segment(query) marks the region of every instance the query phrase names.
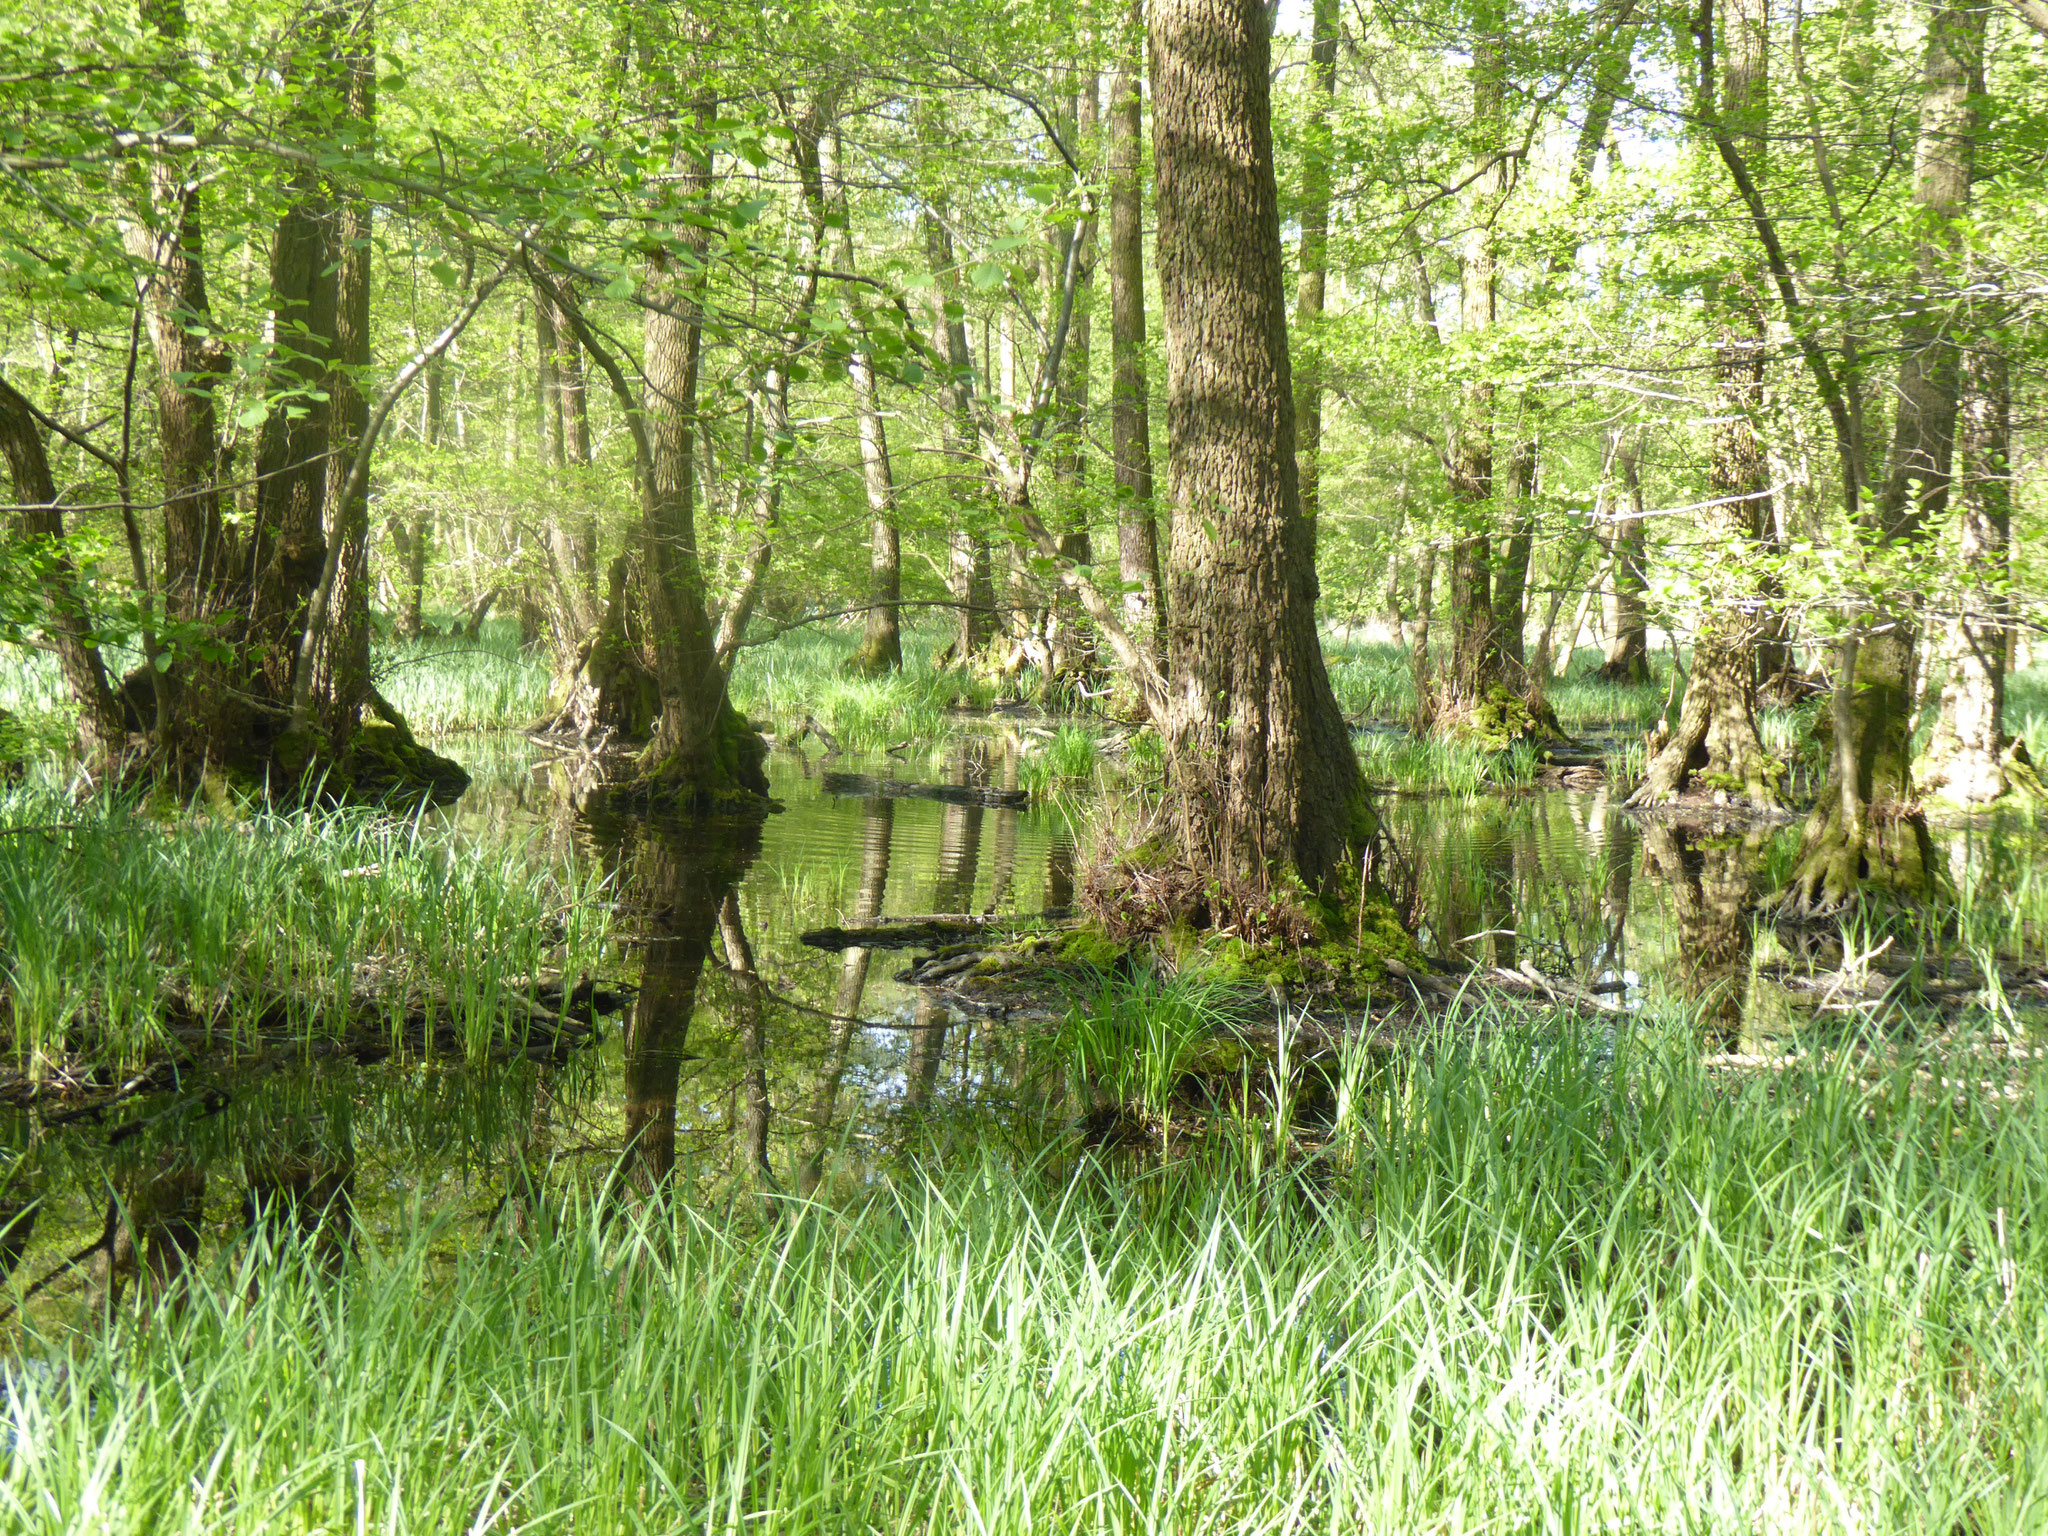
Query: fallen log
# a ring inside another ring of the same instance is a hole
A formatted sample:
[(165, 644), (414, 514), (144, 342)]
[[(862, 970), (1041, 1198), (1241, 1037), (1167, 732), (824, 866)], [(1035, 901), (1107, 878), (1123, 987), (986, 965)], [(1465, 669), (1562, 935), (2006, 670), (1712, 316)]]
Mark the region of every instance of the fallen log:
[(855, 798), (883, 797), (928, 799), (943, 803), (1016, 810), (1028, 806), (1031, 796), (1026, 790), (934, 784), (883, 778), (834, 771), (822, 774), (821, 789), (827, 795)]

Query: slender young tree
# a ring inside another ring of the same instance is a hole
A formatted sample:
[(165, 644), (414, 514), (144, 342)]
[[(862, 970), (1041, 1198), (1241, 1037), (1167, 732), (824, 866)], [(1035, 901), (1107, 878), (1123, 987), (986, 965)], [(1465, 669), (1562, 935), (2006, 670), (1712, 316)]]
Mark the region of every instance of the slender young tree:
[(1123, 614), (1125, 629), (1159, 661), (1163, 656), (1165, 610), (1161, 601), (1158, 531), (1153, 505), (1153, 471), (1145, 358), (1146, 330), (1143, 247), (1143, 109), (1142, 100), (1143, 0), (1130, 0), (1112, 87), (1109, 113), (1110, 283), (1112, 346), (1111, 423), (1117, 506), (1119, 572), (1124, 589)]

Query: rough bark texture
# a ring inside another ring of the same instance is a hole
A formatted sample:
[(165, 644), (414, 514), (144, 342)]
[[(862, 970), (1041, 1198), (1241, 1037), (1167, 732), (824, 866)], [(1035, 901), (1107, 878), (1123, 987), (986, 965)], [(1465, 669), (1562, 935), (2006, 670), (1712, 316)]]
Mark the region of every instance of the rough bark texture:
[[(340, 540), (342, 552), (327, 612), (327, 633), (316, 638), (314, 689), (321, 731), (334, 752), (345, 751), (370, 692), (368, 531), (368, 483), (343, 504), (352, 459), (368, 425), (369, 408), (360, 376), (371, 360), (370, 332), (371, 218), (369, 207), (359, 195), (335, 199), (336, 287), (334, 368), (330, 372), (330, 447), (323, 498), (330, 522), (329, 537)], [(343, 105), (340, 130), (367, 148), (374, 130), (375, 53), (372, 7), (365, 1), (352, 6), (345, 33), (336, 39)]]
[[(1432, 695), (1421, 704), (1420, 725), (1463, 731), (1492, 703), (1502, 703), (1513, 681), (1503, 655), (1493, 596), (1494, 446), (1495, 385), (1479, 362), (1464, 386), (1459, 420), (1449, 454), (1449, 485), (1459, 532), (1451, 549), (1447, 620), (1451, 635), (1449, 664), (1434, 675)], [(1469, 345), (1494, 326), (1497, 283), (1494, 224), (1506, 189), (1505, 164), (1501, 157), (1505, 83), (1503, 19), (1496, 8), (1485, 7), (1475, 24), (1470, 71), (1475, 150), (1466, 193), (1467, 230), (1461, 254), (1459, 334)]]
[(1260, 0), (1162, 0), (1151, 12), (1159, 261), (1165, 325), (1174, 524), (1171, 551), (1168, 695), (1165, 716), (1172, 807), (1184, 858), (1229, 888), (1269, 891), (1276, 873), (1292, 873), (1315, 892), (1329, 892), (1378, 830), (1315, 635), (1313, 540), (1300, 506), (1268, 88), (1269, 38)]
[[(288, 699), (308, 600), (320, 578), (326, 553), (324, 520), (331, 430), (330, 370), (336, 357), (340, 266), (335, 208), (323, 175), (302, 166), (289, 179), (273, 245), (270, 274), (275, 345), (265, 380), (266, 392), (277, 398), (259, 433), (252, 550), (253, 589), (249, 602), (251, 690), (275, 702)], [(287, 72), (314, 100), (329, 105), (337, 87), (338, 12), (319, 10)]]
[(1110, 103), (1109, 182), (1110, 214), (1109, 260), (1112, 342), (1111, 423), (1117, 506), (1119, 572), (1124, 591), (1122, 606), (1126, 631), (1158, 659), (1163, 657), (1165, 611), (1161, 598), (1158, 533), (1153, 503), (1153, 474), (1145, 361), (1146, 325), (1143, 252), (1142, 133), (1142, 0), (1132, 0)]
[[(647, 789), (701, 808), (767, 794), (763, 743), (730, 706), (715, 644), (695, 531), (693, 458), (701, 345), (701, 266), (665, 248), (650, 256), (643, 287), (650, 305), (644, 331), (645, 476), (642, 539), (648, 628), (663, 711), (654, 738), (641, 761)], [(709, 169), (693, 158), (686, 181), (692, 191), (703, 191)], [(686, 248), (701, 249), (703, 232), (691, 225), (677, 238)], [(700, 101), (695, 112), (702, 122), (713, 116), (713, 104)]]
[(1617, 515), (1604, 533), (1610, 585), (1606, 600), (1606, 649), (1597, 676), (1605, 681), (1639, 686), (1651, 680), (1644, 596), (1647, 586), (1647, 537), (1637, 450), (1633, 434), (1626, 434), (1614, 454), (1629, 512)]

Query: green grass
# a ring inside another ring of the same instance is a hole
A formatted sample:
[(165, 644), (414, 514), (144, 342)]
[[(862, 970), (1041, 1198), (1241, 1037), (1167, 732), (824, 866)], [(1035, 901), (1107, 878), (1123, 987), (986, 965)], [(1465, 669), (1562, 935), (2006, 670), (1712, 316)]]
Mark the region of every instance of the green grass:
[(1469, 796), (1500, 789), (1521, 788), (1533, 784), (1539, 764), (1537, 749), (1529, 742), (1516, 742), (1503, 752), (1490, 751), (1470, 740), (1423, 738), (1374, 732), (1355, 739), (1361, 768), (1369, 783), (1412, 793), (1437, 792)]
[(6, 1041), (19, 1062), (36, 1072), (63, 1058), (133, 1064), (163, 1048), (173, 1027), (204, 1028), (219, 1047), (247, 1045), (266, 1016), (311, 1037), (336, 1030), (355, 1000), (374, 999), (396, 1031), (407, 1008), (425, 1006), (450, 1021), (475, 1051), (487, 1045), (508, 994), (524, 995), (539, 968), (595, 969), (606, 938), (606, 913), (590, 880), (528, 860), (519, 846), (474, 847), (433, 826), (365, 812), (281, 815), (152, 814), (104, 797), (76, 803), (33, 781), (0, 794), (0, 825), (33, 829), (0, 837), (0, 975), (7, 1006)]
[(932, 656), (947, 640), (939, 631), (908, 629), (903, 634), (904, 669), (875, 679), (850, 675), (843, 668), (860, 643), (859, 631), (820, 626), (789, 632), (769, 644), (747, 649), (733, 668), (733, 704), (752, 719), (765, 722), (777, 735), (791, 735), (809, 717), (825, 727), (848, 751), (870, 751), (903, 743), (929, 744), (948, 729), (955, 704), (979, 708), (995, 701), (997, 686), (962, 669), (932, 667)]
[(539, 718), (547, 702), (552, 670), (544, 655), (521, 650), (516, 619), (487, 620), (476, 641), (446, 636), (414, 641), (387, 639), (376, 647), (373, 670), (377, 687), (416, 731), (438, 733), (524, 727)]
[(232, 1248), (177, 1306), (119, 1320), (102, 1346), (31, 1334), (23, 1348), (65, 1367), (14, 1376), (0, 1518), (17, 1531), (1108, 1532), (2027, 1531), (2047, 1514), (2048, 1121), (2031, 1079), (2016, 1098), (1938, 1090), (1907, 1063), (1814, 1065), (1748, 1078), (1710, 1077), (1691, 1046), (1657, 1037), (1624, 1046), (1490, 1016), (1387, 1069), (1355, 1051), (1335, 1066), (1334, 1110), (1313, 1136), (1290, 1131), (1281, 1112), (1219, 1127), (1189, 1159), (1017, 1163), (989, 1153), (852, 1187), (829, 1202), (602, 1216), (578, 1194), (526, 1233), (415, 1216), (365, 1243), (339, 1277)]

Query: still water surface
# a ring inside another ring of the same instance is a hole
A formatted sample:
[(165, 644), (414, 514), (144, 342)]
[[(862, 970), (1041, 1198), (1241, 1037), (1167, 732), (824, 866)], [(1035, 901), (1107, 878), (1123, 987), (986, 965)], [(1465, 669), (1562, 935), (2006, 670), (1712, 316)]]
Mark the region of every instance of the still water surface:
[[(699, 1199), (874, 1178), (916, 1145), (1011, 1135), (1003, 1108), (1032, 1042), (1028, 1027), (952, 1012), (897, 978), (909, 951), (822, 951), (799, 942), (804, 930), (914, 914), (1035, 913), (1069, 906), (1090, 803), (1081, 789), (1034, 797), (1023, 807), (868, 793), (844, 775), (1014, 792), (1029, 742), (1013, 730), (968, 732), (913, 759), (772, 755), (771, 788), (785, 809), (757, 829), (655, 822), (621, 813), (566, 760), (505, 737), (454, 744), (478, 780), (448, 819), (470, 839), (519, 840), (536, 859), (598, 861), (620, 906), (621, 974), (641, 989), (624, 1016), (606, 1021), (600, 1045), (564, 1067), (528, 1064), (485, 1070), (438, 1062), (290, 1069), (240, 1083), (219, 1113), (179, 1111), (177, 1094), (124, 1107), (123, 1122), (149, 1122), (112, 1145), (109, 1125), (45, 1129), (18, 1113), (3, 1128), (13, 1170), (0, 1204), (42, 1201), (20, 1266), (38, 1276), (102, 1230), (110, 1187), (154, 1189), (178, 1212), (178, 1241), (231, 1243), (269, 1200), (321, 1204), (346, 1189), (363, 1236), (392, 1226), (414, 1201), (449, 1212), (459, 1240), (553, 1177), (645, 1188), (671, 1178)], [(1390, 797), (1382, 811), (1413, 872), (1415, 908), (1426, 950), (1574, 981), (1618, 1002), (1620, 1022), (1664, 992), (1688, 997), (1731, 1048), (1767, 1049), (1811, 1018), (1796, 998), (1754, 974), (1782, 957), (1782, 940), (1750, 917), (1753, 891), (1783, 871), (1797, 831), (1691, 837), (1620, 812), (1603, 787), (1484, 798)], [(1973, 832), (1943, 840), (1956, 869), (2024, 870), (2032, 842)]]

